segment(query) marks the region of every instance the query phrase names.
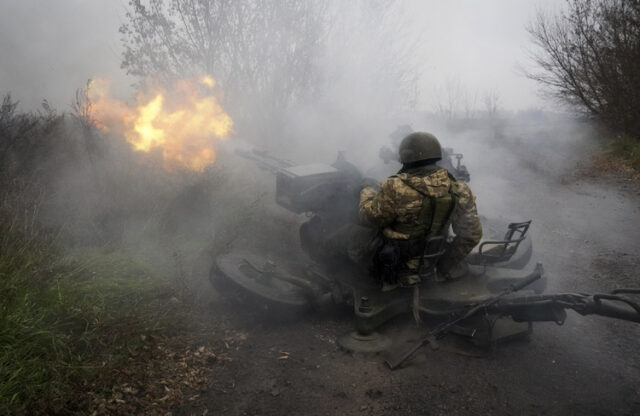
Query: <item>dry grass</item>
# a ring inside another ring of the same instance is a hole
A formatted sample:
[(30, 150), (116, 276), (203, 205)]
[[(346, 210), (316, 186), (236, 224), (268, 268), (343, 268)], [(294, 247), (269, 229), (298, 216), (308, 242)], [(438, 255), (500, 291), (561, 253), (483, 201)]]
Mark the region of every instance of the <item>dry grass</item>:
[[(156, 166), (139, 162), (134, 153), (115, 138), (104, 138), (89, 124), (61, 115), (48, 108), (42, 113), (19, 113), (15, 102), (6, 96), (0, 108), (0, 340), (0, 414), (89, 414), (93, 412), (110, 414), (153, 413), (164, 414), (172, 407), (189, 398), (187, 391), (206, 381), (205, 360), (221, 359), (221, 355), (189, 346), (190, 342), (185, 336), (190, 330), (195, 309), (177, 298), (190, 299), (183, 257), (168, 258), (166, 264), (157, 264), (163, 253), (155, 253), (155, 258), (144, 251), (158, 249), (149, 243), (164, 238), (161, 218), (176, 215), (169, 203), (191, 178), (185, 175), (166, 173)], [(139, 239), (127, 245), (122, 242), (132, 234)], [(173, 237), (182, 232), (178, 227), (171, 230)]]

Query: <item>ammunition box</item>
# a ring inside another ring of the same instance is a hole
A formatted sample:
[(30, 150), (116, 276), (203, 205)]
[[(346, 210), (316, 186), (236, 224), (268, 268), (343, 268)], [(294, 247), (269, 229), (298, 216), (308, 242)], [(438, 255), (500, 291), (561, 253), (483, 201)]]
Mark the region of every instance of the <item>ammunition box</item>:
[(283, 207), (295, 213), (314, 212), (320, 212), (334, 209), (336, 204), (344, 203), (346, 193), (350, 187), (350, 177), (348, 173), (325, 164), (315, 163), (316, 164), (300, 165), (278, 170), (276, 178), (276, 202)]

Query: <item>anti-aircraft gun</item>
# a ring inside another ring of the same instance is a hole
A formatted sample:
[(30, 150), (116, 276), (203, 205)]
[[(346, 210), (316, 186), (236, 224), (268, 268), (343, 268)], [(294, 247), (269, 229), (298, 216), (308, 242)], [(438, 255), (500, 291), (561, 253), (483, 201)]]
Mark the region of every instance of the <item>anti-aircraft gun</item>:
[(274, 173), (276, 182), (276, 203), (294, 214), (306, 214), (311, 217), (300, 229), (301, 244), (304, 250), (316, 261), (325, 256), (320, 247), (338, 233), (348, 233), (345, 227), (351, 229), (357, 222), (357, 211), (362, 180), (363, 176), (357, 168), (346, 160), (344, 153), (340, 152), (335, 162), (331, 165), (318, 163), (295, 165), (289, 161), (277, 158), (261, 151), (246, 151), (238, 150), (238, 155), (253, 161), (262, 169)]
[[(290, 316), (311, 308), (321, 308), (332, 305), (346, 305), (352, 308), (355, 316), (355, 330), (340, 337), (337, 342), (347, 350), (366, 352), (389, 351), (387, 362), (392, 369), (397, 367), (426, 342), (436, 349), (438, 338), (450, 333), (464, 337), (477, 346), (487, 347), (511, 338), (531, 335), (534, 322), (554, 322), (560, 325), (565, 322), (567, 308), (583, 315), (595, 314), (640, 323), (640, 305), (627, 296), (640, 294), (640, 289), (617, 289), (608, 294), (560, 293), (545, 294), (547, 277), (540, 262), (529, 273), (525, 270), (532, 256), (532, 247), (527, 233), (532, 221), (510, 223), (504, 236), (485, 224), (485, 232), (490, 238), (481, 242), (467, 258), (468, 272), (457, 280), (443, 283), (432, 280), (425, 280), (416, 291), (398, 289), (383, 293), (366, 269), (332, 256), (340, 242), (361, 239), (371, 235), (371, 230), (357, 225), (358, 196), (362, 180), (361, 173), (340, 154), (333, 165), (318, 164), (300, 165), (254, 150), (238, 151), (239, 155), (252, 160), (261, 168), (274, 174), (276, 178), (276, 200), (279, 205), (296, 214), (307, 213), (311, 218), (300, 226), (301, 245), (310, 258), (275, 260), (259, 253), (235, 252), (218, 255), (211, 273), (211, 280), (218, 289), (232, 289), (243, 294), (263, 315), (266, 310)], [(393, 350), (391, 339), (377, 332), (390, 319), (403, 314), (410, 316), (411, 312), (436, 325), (415, 343)]]

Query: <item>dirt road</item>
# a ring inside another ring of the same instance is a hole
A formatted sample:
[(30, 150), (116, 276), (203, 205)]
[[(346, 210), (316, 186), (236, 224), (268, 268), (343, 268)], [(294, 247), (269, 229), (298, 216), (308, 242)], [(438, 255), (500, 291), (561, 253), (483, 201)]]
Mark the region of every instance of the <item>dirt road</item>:
[[(455, 337), (446, 338), (439, 351), (422, 350), (407, 367), (391, 372), (384, 365), (383, 356), (350, 354), (337, 347), (336, 338), (352, 328), (349, 313), (329, 316), (313, 315), (285, 324), (268, 324), (223, 302), (216, 302), (211, 311), (212, 326), (236, 335), (236, 341), (226, 351), (231, 359), (212, 364), (213, 385), (187, 406), (177, 410), (177, 414), (278, 415), (466, 415), (490, 414), (539, 415), (552, 414), (629, 415), (640, 414), (640, 325), (597, 317), (582, 317), (570, 311), (564, 327), (549, 323), (536, 325), (530, 341), (514, 341), (480, 357), (463, 355)], [(550, 178), (541, 173), (521, 169), (507, 177), (501, 172), (474, 179), (480, 209), (490, 209), (506, 219), (516, 220), (533, 218), (534, 259), (544, 263), (551, 291), (605, 292), (617, 287), (640, 286), (640, 187), (610, 177), (598, 180), (578, 178), (574, 175)], [(391, 323), (389, 332), (406, 338), (417, 331), (408, 318)], [(219, 343), (216, 334), (203, 336), (202, 342)]]

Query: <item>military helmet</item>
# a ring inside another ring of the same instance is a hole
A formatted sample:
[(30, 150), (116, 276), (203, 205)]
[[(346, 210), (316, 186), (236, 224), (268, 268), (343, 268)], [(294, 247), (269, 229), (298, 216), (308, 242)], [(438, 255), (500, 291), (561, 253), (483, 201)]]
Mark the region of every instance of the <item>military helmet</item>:
[(442, 152), (440, 144), (437, 138), (432, 134), (424, 132), (415, 132), (406, 136), (402, 141), (399, 148), (399, 153), (400, 161), (404, 164), (430, 159), (440, 160), (442, 157)]

